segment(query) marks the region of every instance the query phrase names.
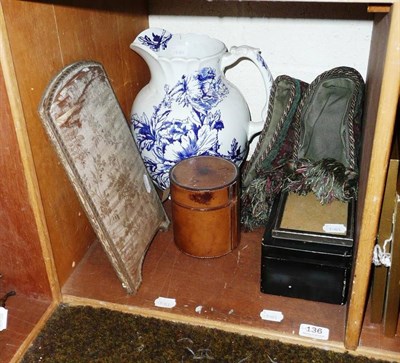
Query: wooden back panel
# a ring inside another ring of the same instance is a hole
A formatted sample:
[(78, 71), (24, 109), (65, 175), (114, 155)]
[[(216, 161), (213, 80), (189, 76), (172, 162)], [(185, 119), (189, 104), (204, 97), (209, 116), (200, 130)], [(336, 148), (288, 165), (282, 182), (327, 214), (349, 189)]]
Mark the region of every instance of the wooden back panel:
[(15, 290), (18, 294), (31, 296), (50, 297), (50, 290), (40, 244), (34, 215), (29, 200), (28, 192), (20, 153), (3, 75), (2, 68), (0, 68), (0, 119), (1, 123), (0, 142), (0, 225), (0, 274), (4, 275), (0, 280), (0, 295), (9, 290)]

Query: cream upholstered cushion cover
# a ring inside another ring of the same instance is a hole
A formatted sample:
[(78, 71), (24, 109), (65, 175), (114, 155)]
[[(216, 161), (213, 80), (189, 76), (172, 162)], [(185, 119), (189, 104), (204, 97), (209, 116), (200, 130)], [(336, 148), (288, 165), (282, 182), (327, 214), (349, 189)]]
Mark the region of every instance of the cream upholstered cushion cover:
[(92, 225), (124, 287), (130, 293), (134, 293), (139, 287), (141, 280), (141, 267), (146, 250), (158, 229), (167, 227), (169, 222), (162, 205), (147, 173), (126, 121), (102, 65), (98, 63), (85, 61), (72, 64), (63, 69), (50, 83), (39, 106), (39, 113), (49, 136)]

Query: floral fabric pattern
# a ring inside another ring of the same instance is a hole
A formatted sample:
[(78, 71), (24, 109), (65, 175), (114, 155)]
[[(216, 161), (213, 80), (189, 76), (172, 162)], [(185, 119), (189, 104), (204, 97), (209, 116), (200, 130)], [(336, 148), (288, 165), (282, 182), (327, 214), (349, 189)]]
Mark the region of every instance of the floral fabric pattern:
[(168, 219), (157, 194), (147, 176), (146, 170), (123, 114), (101, 65), (94, 62), (79, 62), (66, 67), (50, 84), (43, 98), (39, 111), (47, 132), (69, 177), (94, 229), (123, 285), (129, 293), (135, 293), (141, 282), (141, 267), (146, 250), (158, 229), (168, 225)]

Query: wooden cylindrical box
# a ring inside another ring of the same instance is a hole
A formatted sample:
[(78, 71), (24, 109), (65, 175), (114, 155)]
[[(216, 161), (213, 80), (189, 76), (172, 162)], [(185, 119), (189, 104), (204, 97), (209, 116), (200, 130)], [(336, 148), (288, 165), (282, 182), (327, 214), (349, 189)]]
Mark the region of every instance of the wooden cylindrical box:
[(225, 159), (212, 156), (198, 156), (185, 159), (173, 167), (170, 172), (172, 211), (172, 218), (175, 243), (180, 250), (189, 255), (196, 257), (218, 257), (228, 253), (238, 246), (240, 238), (240, 230), (238, 209), (239, 173), (236, 165)]

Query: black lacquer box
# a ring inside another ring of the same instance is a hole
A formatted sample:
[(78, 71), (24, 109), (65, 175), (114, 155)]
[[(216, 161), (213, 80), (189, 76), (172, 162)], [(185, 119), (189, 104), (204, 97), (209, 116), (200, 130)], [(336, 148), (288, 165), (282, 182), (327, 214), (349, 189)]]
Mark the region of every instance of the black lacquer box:
[(355, 206), (355, 201), (347, 203), (336, 201), (322, 206), (313, 193), (303, 196), (291, 193), (285, 193), (278, 198), (273, 206), (270, 219), (262, 241), (261, 292), (265, 293), (336, 304), (345, 304), (350, 280), (353, 257)]

